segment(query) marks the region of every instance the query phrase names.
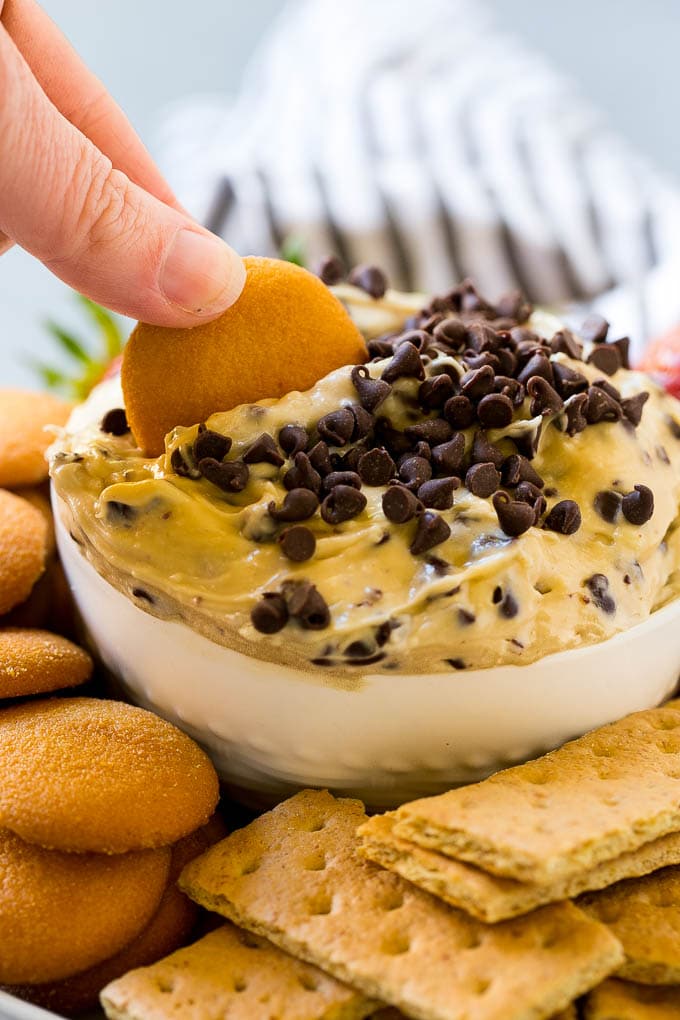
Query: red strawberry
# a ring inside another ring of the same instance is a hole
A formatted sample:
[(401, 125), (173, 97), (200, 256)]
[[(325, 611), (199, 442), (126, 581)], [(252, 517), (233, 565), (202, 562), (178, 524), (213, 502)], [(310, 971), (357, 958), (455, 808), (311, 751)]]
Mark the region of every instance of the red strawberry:
[(637, 367), (649, 374), (673, 396), (680, 398), (680, 324), (655, 339), (650, 344), (646, 349)]

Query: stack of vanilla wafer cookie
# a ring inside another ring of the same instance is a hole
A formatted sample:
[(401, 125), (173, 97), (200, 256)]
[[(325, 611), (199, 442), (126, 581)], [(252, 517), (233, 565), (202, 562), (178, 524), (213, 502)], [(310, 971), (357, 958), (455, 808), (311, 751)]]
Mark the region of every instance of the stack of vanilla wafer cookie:
[(154, 965), (129, 973), (104, 989), (101, 1002), (111, 1020), (157, 1020), (179, 1016), (200, 1020), (211, 1017), (325, 1020), (379, 1015), (427, 1020), (539, 1020), (582, 1016), (589, 1020), (662, 1020), (680, 1016), (680, 702), (672, 702), (599, 729), (535, 761), (498, 774), (478, 784), (407, 804), (396, 812), (367, 819), (362, 804), (318, 791), (302, 792), (211, 848), (184, 868), (179, 887), (200, 904), (228, 919), (228, 924)]

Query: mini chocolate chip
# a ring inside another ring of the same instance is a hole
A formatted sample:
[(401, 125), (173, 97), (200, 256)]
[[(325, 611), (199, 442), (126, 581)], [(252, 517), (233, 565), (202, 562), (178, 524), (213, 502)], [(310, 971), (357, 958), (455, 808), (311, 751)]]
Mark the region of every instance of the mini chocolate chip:
[(487, 463), (478, 463), (471, 466), (468, 470), (465, 477), (465, 485), (472, 494), (480, 498), (488, 498), (498, 489), (501, 480), (501, 476), (493, 463), (489, 462)]
[[(496, 357), (499, 364), (498, 374), (502, 377), (513, 377), (517, 369), (517, 357), (510, 349), (503, 347), (496, 351)], [(514, 403), (517, 403), (516, 393), (507, 393), (506, 395), (510, 396)], [(521, 384), (517, 383), (517, 387), (521, 389)], [(508, 342), (506, 337), (504, 337), (504, 342)]]
[(281, 454), (275, 441), (271, 435), (263, 433), (255, 440), (243, 455), (243, 460), (245, 464), (268, 463), (279, 468), (284, 462), (284, 458)]
[(303, 452), (297, 452), (293, 459), (293, 466), (283, 475), (283, 483), (285, 488), (290, 491), (297, 488), (304, 488), (309, 489), (317, 495), (321, 492), (321, 476), (314, 468), (311, 463), (307, 454)]
[(477, 416), (480, 423), (484, 428), (503, 428), (510, 424), (513, 418), (513, 404), (509, 397), (499, 393), (493, 393), (481, 398), (477, 408)]
[(354, 267), (350, 272), (348, 278), (349, 283), (363, 290), (375, 299), (379, 299), (383, 297), (387, 288), (387, 280), (383, 271), (378, 266), (361, 264)]
[(495, 308), (496, 312), (499, 317), (505, 317), (520, 322), (525, 321), (531, 315), (532, 307), (520, 290), (512, 290), (503, 294), (498, 300)]
[(355, 419), (350, 408), (340, 408), (324, 416), (317, 422), (317, 430), (322, 439), (332, 446), (344, 446), (351, 438), (355, 428)]
[(572, 535), (580, 528), (582, 520), (579, 506), (575, 501), (567, 499), (559, 502), (553, 506), (546, 517), (543, 525), (545, 529), (553, 531), (563, 535)]
[(455, 430), (463, 430), (472, 425), (475, 417), (475, 410), (473, 405), (469, 399), (463, 395), (459, 394), (449, 399), (444, 406), (444, 415), (446, 419), (452, 426)]
[(517, 326), (510, 329), (510, 338), (516, 347), (522, 344), (539, 344), (541, 340), (537, 333), (523, 326)]
[(410, 486), (417, 488), (432, 477), (432, 469), (430, 463), (424, 458), (416, 456), (406, 457), (400, 464), (399, 469), (399, 476), (402, 482)]
[(466, 667), (465, 661), (461, 658), (457, 657), (455, 658), (449, 658), (445, 660), (452, 668), (459, 671), (465, 669)]
[(495, 374), (491, 365), (486, 364), (478, 368), (474, 368), (466, 372), (462, 377), (460, 381), (460, 388), (462, 394), (472, 400), (477, 400), (488, 394), (493, 390)]
[(508, 619), (516, 617), (519, 611), (519, 606), (517, 600), (511, 592), (508, 592), (503, 595), (498, 607), (498, 611), (500, 615)]
[(626, 336), (614, 340), (610, 344), (611, 347), (615, 347), (619, 351), (621, 366), (626, 369), (630, 369), (630, 338)]
[(284, 582), (283, 589), (289, 614), (305, 629), (322, 630), (330, 624), (330, 614), (327, 604), (315, 586), (306, 582)]
[(218, 461), (222, 461), (226, 456), (231, 448), (232, 444), (232, 440), (218, 432), (208, 429), (204, 426), (201, 426), (194, 442), (192, 452), (196, 463), (205, 458), (211, 458)]
[(499, 469), (505, 459), (505, 454), (496, 446), (489, 442), (484, 431), (480, 430), (475, 433), (473, 441), (472, 452), (471, 458), (473, 463), (484, 463), (491, 462)]
[(414, 346), (421, 355), (427, 349), (431, 342), (431, 338), (425, 330), (419, 329), (410, 329), (398, 335), (394, 342), (395, 353), (401, 345), (408, 342)]
[(199, 470), (190, 463), (185, 448), (176, 447), (173, 451), (171, 455), (170, 461), (172, 469), (178, 476), (189, 478), (195, 480), (201, 477)]
[(202, 476), (221, 490), (230, 493), (236, 493), (244, 490), (249, 480), (249, 468), (240, 460), (220, 462), (213, 458), (207, 457), (198, 462), (198, 468)]
[(326, 475), (322, 483), (322, 490), (327, 495), (335, 486), (340, 485), (350, 486), (358, 490), (361, 490), (361, 478), (357, 472), (349, 471), (333, 471)]
[(357, 468), (361, 481), (370, 486), (379, 486), (386, 485), (395, 474), (396, 468), (394, 461), (385, 449), (381, 447), (366, 452), (360, 457)]
[(374, 412), (390, 393), (392, 388), (388, 383), (381, 379), (372, 379), (368, 370), (363, 364), (352, 367), (351, 376), (351, 381), (359, 397), (360, 402), (363, 408), (370, 413)]
[(132, 595), (137, 598), (150, 604), (155, 604), (155, 599), (149, 592), (144, 589), (140, 587), (134, 587), (132, 590)]
[(402, 377), (414, 377), (418, 379), (424, 379), (424, 368), (417, 348), (408, 341), (400, 345), (383, 372), (381, 378), (383, 382), (391, 383)]
[(440, 444), (449, 440), (452, 435), (452, 427), (447, 421), (441, 418), (434, 418), (425, 420), (414, 425), (406, 427), (404, 431), (406, 437), (413, 441), (423, 441), (429, 444)]
[(453, 491), (459, 487), (460, 483), (459, 478), (445, 478), (441, 479), (432, 479), (425, 482), (418, 488), (417, 493), (418, 498), (425, 507), (441, 510), (450, 509), (453, 504)]
[(394, 352), (393, 338), (396, 334), (388, 333), (376, 338), (371, 339), (367, 341), (367, 348), (371, 361), (381, 360), (392, 356)]
[(289, 457), (293, 458), (296, 454), (305, 450), (309, 441), (309, 437), (306, 429), (301, 426), (293, 424), (287, 424), (280, 429), (278, 436), (278, 442), (280, 446)]
[(621, 367), (621, 356), (618, 349), (614, 345), (604, 344), (594, 348), (588, 356), (587, 363), (593, 365), (608, 376), (614, 375)]
[(345, 270), (341, 260), (335, 255), (327, 255), (321, 259), (315, 271), (317, 276), (328, 286), (332, 286), (341, 282), (345, 276)]
[(518, 537), (527, 531), (535, 522), (535, 516), (534, 508), (526, 502), (513, 500), (504, 492), (496, 492), (493, 497), (493, 505), (497, 515), (499, 523), (504, 533), (511, 537)]
[(495, 330), (484, 322), (474, 321), (467, 325), (466, 335), (468, 347), (478, 353), (494, 349), (497, 344), (497, 338)]
[(366, 496), (352, 486), (339, 484), (335, 486), (322, 502), (320, 510), (321, 516), (326, 523), (334, 525), (344, 522), (353, 518), (363, 511), (367, 503)]
[(295, 488), (286, 493), (281, 508), (277, 508), (273, 501), (268, 504), (268, 513), (274, 520), (282, 522), (295, 522), (308, 519), (313, 516), (317, 509), (319, 504), (316, 494), (307, 488)]
[(503, 375), (496, 375), (494, 382), (494, 390), (498, 393), (509, 398), (513, 406), (518, 406), (522, 404), (525, 394), (525, 387), (515, 379), (511, 377)]
[(550, 346), (552, 353), (562, 353), (574, 360), (581, 360), (582, 352), (582, 348), (580, 344), (569, 330), (564, 329), (556, 332), (550, 342)]
[(616, 610), (616, 604), (614, 599), (609, 592), (609, 581), (607, 577), (600, 573), (596, 573), (583, 582), (585, 586), (589, 591), (595, 605), (608, 615), (614, 614)]
[(594, 508), (602, 519), (611, 524), (615, 523), (620, 513), (622, 498), (621, 494), (613, 490), (602, 490), (595, 494), (593, 503)]
[(534, 376), (527, 382), (527, 393), (531, 399), (530, 406), (530, 412), (531, 416), (555, 414), (563, 409), (563, 400), (553, 387), (543, 378), (539, 376)]
[(423, 553), (447, 540), (451, 532), (449, 525), (442, 517), (431, 511), (427, 510), (422, 513), (418, 519), (414, 538), (409, 548), (413, 556)]
[(607, 338), (609, 328), (609, 324), (605, 318), (597, 313), (591, 313), (586, 319), (582, 325), (580, 330), (580, 334), (585, 341), (593, 343), (603, 343)]
[(526, 386), (533, 376), (538, 376), (546, 380), (552, 386), (554, 379), (552, 365), (546, 353), (542, 351), (536, 351), (528, 360), (517, 377), (519, 382)]
[(389, 487), (382, 497), (382, 507), (385, 517), (393, 523), (402, 524), (412, 519), (418, 513), (422, 506), (414, 493), (401, 484), (396, 484)]
[(580, 393), (586, 391), (588, 387), (588, 380), (583, 374), (560, 362), (553, 362), (553, 369), (555, 388), (559, 395), (565, 400), (576, 393)]
[(411, 443), (403, 433), (395, 428), (388, 418), (383, 417), (376, 419), (375, 426), (375, 439), (377, 443), (386, 447), (389, 453), (394, 457), (398, 456), (407, 452), (411, 452)]
[(435, 446), (431, 450), (432, 463), (436, 471), (448, 476), (458, 474), (462, 467), (465, 451), (465, 440), (462, 433), (457, 431), (449, 441)]
[(540, 489), (527, 481), (522, 481), (517, 486), (512, 494), (515, 499), (531, 506), (534, 512), (534, 521), (536, 522), (547, 506), (546, 501)]
[(447, 317), (442, 320), (434, 327), (433, 334), (436, 340), (446, 346), (455, 349), (461, 348), (466, 339), (466, 328), (461, 319), (454, 317)]
[(327, 444), (323, 440), (319, 440), (308, 452), (309, 461), (313, 468), (321, 475), (326, 475), (333, 470), (333, 466)]
[(525, 422), (526, 426), (523, 432), (519, 433), (515, 433), (512, 437), (516, 447), (521, 454), (530, 460), (536, 455), (543, 427), (543, 421), (540, 419), (537, 426), (533, 421)]
[(646, 485), (636, 484), (632, 492), (625, 495), (622, 500), (622, 509), (624, 517), (628, 522), (637, 526), (643, 525), (652, 517), (654, 510), (654, 494)]
[(110, 500), (106, 502), (106, 511), (108, 520), (114, 523), (128, 525), (134, 520), (137, 515), (137, 508), (129, 504), (115, 500)]
[(281, 595), (274, 593), (265, 593), (262, 598), (258, 601), (251, 611), (251, 621), (256, 630), (265, 634), (272, 634), (281, 630), (288, 623), (289, 613), (284, 599)]
[(621, 408), (617, 401), (613, 398), (600, 387), (590, 386), (586, 395), (585, 416), (588, 424), (595, 424), (605, 421), (618, 421), (622, 416)]
[(620, 403), (622, 398), (619, 390), (606, 379), (601, 378), (594, 381), (592, 385), (603, 390), (615, 402)]
[(454, 385), (450, 376), (446, 374), (442, 374), (425, 380), (420, 386), (418, 392), (418, 400), (424, 411), (437, 410), (441, 409), (454, 392)]
[[(483, 351), (477, 354), (469, 350), (465, 350), (462, 361), (470, 372), (479, 370), (480, 368), (490, 367), (495, 375), (500, 371), (500, 363), (498, 357), (488, 351)], [(476, 399), (474, 393), (467, 393), (472, 399)]]
[(577, 393), (565, 403), (565, 408), (567, 420), (566, 429), (568, 436), (573, 436), (581, 432), (587, 427), (588, 423), (585, 413), (588, 403), (588, 395), (585, 393)]
[(311, 558), (315, 552), (316, 542), (314, 534), (305, 525), (294, 525), (281, 533), (278, 539), (283, 553), (290, 560), (294, 562), (303, 562)]
[(501, 469), (503, 484), (507, 487), (517, 486), (522, 482), (528, 482), (540, 489), (544, 487), (544, 481), (534, 468), (528, 459), (518, 454), (513, 454), (504, 459)]
[(354, 404), (348, 407), (354, 418), (354, 428), (351, 437), (351, 441), (355, 442), (364, 438), (369, 435), (372, 430), (374, 420), (372, 415), (364, 408), (359, 404)]
[(121, 436), (130, 431), (125, 410), (122, 408), (115, 408), (108, 411), (101, 420), (100, 427), (101, 431), (116, 436)]
[(475, 614), (464, 608), (458, 608), (457, 614), (459, 625), (464, 626), (469, 626), (476, 622)]
[(621, 401), (621, 406), (624, 416), (633, 426), (637, 427), (640, 423), (644, 406), (649, 397), (649, 392), (643, 391)]

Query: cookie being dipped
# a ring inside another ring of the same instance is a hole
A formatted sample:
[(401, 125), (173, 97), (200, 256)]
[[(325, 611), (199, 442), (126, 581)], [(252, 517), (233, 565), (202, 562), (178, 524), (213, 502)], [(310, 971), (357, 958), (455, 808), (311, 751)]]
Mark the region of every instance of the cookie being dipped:
[(92, 698), (57, 698), (13, 706), (0, 712), (0, 760), (3, 766), (0, 787), (0, 826), (11, 830), (26, 840), (52, 850), (114, 854), (171, 844), (204, 824), (213, 813), (219, 796), (218, 778), (210, 759), (190, 737), (153, 713), (123, 703)]
[(243, 293), (235, 304), (214, 321), (188, 329), (172, 329), (138, 323), (125, 349), (121, 374), (127, 417), (137, 442), (149, 455), (161, 454), (165, 435), (177, 425), (189, 426), (205, 420), (212, 413), (297, 390), (304, 391), (329, 372), (344, 365), (365, 361), (367, 354), (362, 335), (337, 297), (315, 275), (296, 265), (272, 258), (246, 257), (247, 276)]
[(63, 637), (43, 630), (18, 627), (0, 628), (0, 698), (11, 698), (50, 692), (83, 684), (91, 677), (93, 666), (92, 659), (86, 651)]

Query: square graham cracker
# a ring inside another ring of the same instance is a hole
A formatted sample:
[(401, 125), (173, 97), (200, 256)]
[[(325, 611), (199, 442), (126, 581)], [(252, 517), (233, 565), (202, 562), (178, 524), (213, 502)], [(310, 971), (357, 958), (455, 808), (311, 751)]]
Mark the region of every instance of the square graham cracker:
[(191, 945), (175, 952), (153, 965), (131, 971), (103, 988), (101, 1002), (109, 1020), (166, 1020), (170, 1017), (180, 1017), (184, 1020), (214, 1020), (221, 1017), (237, 1020), (275, 1017), (279, 1020), (360, 1020), (380, 1008), (378, 1004), (308, 964), (293, 958), (262, 938), (243, 931), (228, 923)]
[(672, 833), (585, 871), (548, 885), (526, 883), (489, 874), (470, 864), (450, 858), (399, 837), (394, 832), (396, 814), (372, 816), (357, 832), (362, 841), (357, 849), (360, 855), (394, 872), (448, 903), (488, 923), (493, 923), (524, 914), (545, 904), (571, 898), (587, 891), (605, 888), (622, 879), (644, 875), (670, 864), (680, 863), (680, 833)]
[(395, 834), (451, 857), (470, 862), (489, 872), (527, 882), (549, 884), (591, 868), (671, 832), (680, 831), (680, 701), (674, 701), (658, 708), (639, 712), (589, 733), (534, 761), (502, 771), (477, 784), (406, 804), (398, 810)]
[(583, 1013), (585, 1020), (677, 1020), (680, 1016), (680, 988), (668, 986), (647, 986), (610, 978), (591, 992), (586, 998)]
[(621, 882), (599, 892), (583, 896), (578, 904), (594, 918), (607, 925), (622, 944), (626, 959), (617, 976), (631, 981), (657, 985), (680, 985), (680, 867), (669, 867), (644, 877)]
[(225, 839), (186, 867), (180, 878), (180, 887), (199, 903), (268, 938), (288, 952), (315, 965), (371, 997), (392, 1004), (418, 1020), (542, 1020), (567, 1007), (571, 1001), (617, 969), (624, 958), (618, 942), (603, 926), (591, 920), (570, 902), (549, 906), (524, 917), (491, 927), (447, 906), (394, 874), (361, 859), (356, 852), (356, 828), (367, 819), (361, 802), (336, 799), (325, 791), (304, 791)]

